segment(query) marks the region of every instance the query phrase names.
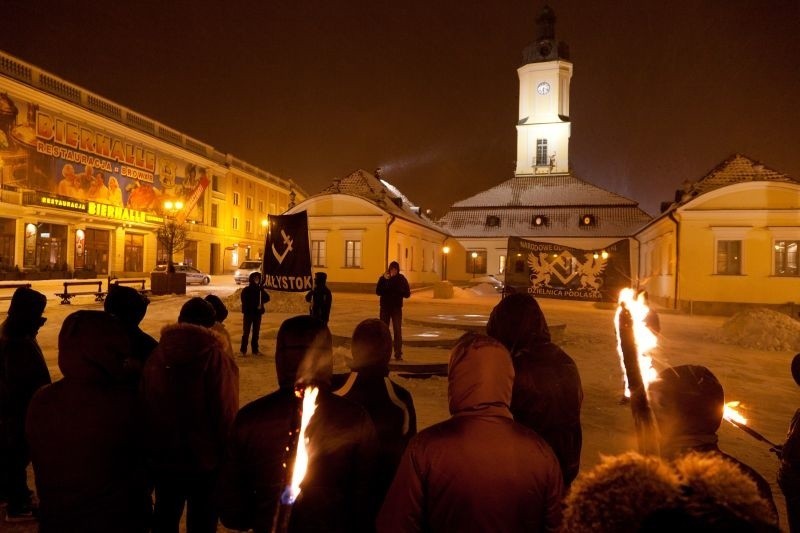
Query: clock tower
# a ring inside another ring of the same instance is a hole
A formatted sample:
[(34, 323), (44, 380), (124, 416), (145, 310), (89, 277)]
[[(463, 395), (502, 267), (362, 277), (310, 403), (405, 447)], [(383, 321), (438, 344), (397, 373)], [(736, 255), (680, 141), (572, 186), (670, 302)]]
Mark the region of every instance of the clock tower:
[(569, 91), (573, 65), (568, 60), (568, 47), (563, 43), (559, 43), (555, 38), (555, 15), (552, 9), (546, 5), (537, 19), (537, 39), (523, 50), (524, 64), (517, 70), (520, 82), (519, 113), (517, 128), (517, 157), (515, 175), (524, 176), (569, 172), (568, 147), (570, 133), (569, 110)]

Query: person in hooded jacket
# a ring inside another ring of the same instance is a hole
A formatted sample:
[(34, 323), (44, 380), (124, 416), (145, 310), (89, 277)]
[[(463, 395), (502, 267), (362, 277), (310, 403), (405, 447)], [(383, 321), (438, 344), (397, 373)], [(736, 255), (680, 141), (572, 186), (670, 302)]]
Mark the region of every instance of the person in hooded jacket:
[(410, 297), (410, 289), (407, 279), (400, 272), (400, 267), (398, 261), (392, 261), (387, 270), (378, 280), (376, 287), (376, 293), (379, 297), (379, 317), (387, 326), (391, 325), (393, 334), (394, 356), (396, 360), (402, 360), (402, 316), (403, 300)]
[(8, 501), (6, 521), (31, 520), (35, 518), (31, 492), (27, 484), (26, 468), (30, 460), (28, 445), (25, 436), (25, 417), (31, 398), (39, 388), (50, 383), (51, 379), (41, 350), (36, 339), (39, 330), (46, 320), (42, 315), (46, 306), (46, 297), (41, 293), (30, 288), (20, 287), (14, 292), (9, 308), (7, 318), (0, 327), (0, 499)]
[(717, 433), (722, 421), (725, 401), (723, 388), (715, 376), (707, 367), (696, 365), (681, 365), (662, 370), (648, 388), (648, 395), (651, 407), (658, 426), (660, 451), (662, 457), (673, 460), (692, 452), (714, 454), (736, 465), (755, 482), (762, 497), (769, 502), (773, 513), (774, 523), (778, 524), (778, 515), (770, 487), (766, 479), (750, 466), (719, 450)]
[[(798, 409), (793, 416), (784, 444), (780, 447), (781, 457), (781, 463), (778, 473), (778, 483), (785, 497), (790, 532), (795, 533), (800, 531), (800, 409)], [(796, 383), (800, 386), (800, 354), (795, 354), (791, 364), (791, 373)]]
[(376, 428), (379, 442), (379, 452), (377, 466), (379, 495), (382, 500), (391, 483), (403, 452), (409, 440), (417, 431), (416, 414), (411, 394), (403, 387), (390, 379), (388, 366), (392, 352), (392, 337), (387, 325), (378, 319), (367, 319), (358, 324), (353, 333), (351, 347), (353, 358), (351, 366), (352, 371), (335, 393), (361, 405), (366, 409)]
[(374, 425), (362, 407), (332, 393), (329, 388), (332, 372), (332, 337), (327, 327), (314, 317), (304, 315), (290, 318), (283, 322), (278, 332), (275, 357), (279, 389), (243, 407), (237, 415), (219, 482), (217, 499), (222, 523), (227, 527), (238, 530), (252, 529), (257, 533), (271, 531), (280, 496), (288, 481), (283, 464), (293, 461), (294, 451), (289, 450), (289, 431), (294, 426), (301, 400), (295, 392), (309, 386), (319, 387), (316, 408), (306, 431), (308, 442), (308, 468), (290, 516), (288, 531), (360, 532), (372, 530), (377, 506), (373, 472), (377, 443)]
[(511, 411), (516, 421), (534, 430), (548, 442), (558, 458), (563, 474), (565, 486), (568, 487), (579, 471), (582, 442), (582, 431), (580, 417), (583, 395), (581, 380), (577, 366), (572, 358), (557, 345), (551, 341), (549, 329), (544, 314), (536, 301), (530, 294), (518, 293), (505, 297), (491, 312), (487, 325), (487, 334), (501, 342), (510, 351), (515, 371), (515, 377), (511, 405)]
[(486, 336), (468, 333), (461, 337), (449, 356), (448, 393), (451, 418), (421, 431), (409, 442), (378, 517), (376, 529), (380, 532), (430, 531), (476, 531), (508, 532), (557, 530), (560, 522), (563, 481), (557, 458), (544, 440), (532, 430), (514, 421), (510, 409), (514, 370), (508, 351), (496, 340)]
[(182, 306), (177, 325), (163, 327), (159, 345), (148, 360), (143, 373), (141, 392), (144, 404), (147, 441), (155, 490), (153, 532), (176, 533), (185, 502), (187, 509), (187, 533), (216, 531), (217, 516), (211, 500), (228, 435), (238, 408), (238, 369), (229, 353), (227, 342), (222, 336), (210, 329), (215, 321), (213, 306), (196, 296)]
[(117, 317), (125, 328), (131, 343), (131, 356), (125, 363), (126, 371), (132, 380), (137, 386), (146, 361), (158, 343), (154, 338), (142, 330), (139, 325), (144, 318), (149, 304), (149, 299), (134, 288), (116, 284), (109, 284), (109, 290), (104, 302), (105, 311)]
[(151, 504), (145, 471), (140, 412), (135, 391), (130, 386), (124, 364), (131, 356), (131, 345), (127, 338), (127, 328), (116, 317), (101, 311), (82, 310), (69, 315), (63, 323), (58, 339), (58, 364), (64, 378), (39, 390), (31, 401), (27, 416), (27, 431), (40, 506), (39, 511), (40, 532), (78, 533), (147, 532)]
[(252, 329), (251, 349), (254, 356), (262, 355), (259, 349), (259, 336), (262, 316), (265, 312), (265, 304), (269, 302), (270, 298), (268, 293), (261, 284), (261, 272), (252, 272), (248, 278), (248, 286), (242, 289), (240, 296), (241, 302), (241, 308), (243, 315), (243, 333), (240, 346), (240, 355), (245, 356), (247, 349), (248, 341)]
[(332, 303), (332, 295), (330, 289), (326, 286), (327, 274), (323, 272), (316, 272), (314, 280), (314, 288), (305, 295), (305, 301), (311, 303), (310, 310), (310, 315), (317, 318), (327, 325), (329, 320)]

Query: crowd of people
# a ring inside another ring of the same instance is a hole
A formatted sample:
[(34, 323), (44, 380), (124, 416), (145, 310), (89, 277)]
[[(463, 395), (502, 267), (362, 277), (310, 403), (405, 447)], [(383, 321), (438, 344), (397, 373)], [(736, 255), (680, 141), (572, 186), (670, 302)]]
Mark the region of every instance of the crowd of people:
[[(390, 361), (402, 357), (398, 331), (408, 287), (394, 263), (379, 281), (380, 317), (363, 320), (353, 331), (351, 373), (334, 376), (332, 336), (327, 324), (333, 299), (322, 275), (307, 297), (311, 312), (284, 320), (277, 333), (275, 355), (278, 389), (240, 408), (238, 367), (230, 334), (224, 324), (228, 311), (219, 296), (189, 298), (174, 323), (163, 327), (158, 341), (140, 329), (149, 300), (130, 286), (111, 286), (103, 310), (78, 310), (64, 319), (58, 338), (58, 362), (63, 378), (52, 384), (37, 338), (47, 298), (31, 288), (17, 288), (0, 331), (0, 494), (9, 521), (38, 519), (40, 532), (177, 532), (184, 513), (187, 533), (215, 532), (219, 523), (236, 531), (563, 531), (567, 532), (670, 531), (778, 531), (778, 516), (768, 482), (753, 469), (719, 449), (717, 435), (725, 402), (721, 384), (707, 367), (687, 365), (664, 369), (650, 388), (650, 403), (659, 431), (659, 457), (630, 453), (606, 458), (590, 471), (580, 472), (582, 384), (577, 363), (551, 339), (546, 319), (536, 300), (528, 294), (508, 294), (492, 310), (485, 334), (465, 333), (451, 350), (448, 373), (449, 419), (418, 431), (412, 394), (389, 376)], [(783, 453), (779, 480), (786, 497), (790, 530), (800, 531), (800, 436), (797, 410)], [(308, 467), (296, 502), (283, 498), (289, 479), (303, 392), (308, 386), (317, 388), (316, 409), (307, 427)], [(241, 295), (245, 328), (240, 347), (242, 356), (249, 343), (254, 355), (259, 354), (259, 326), (269, 298), (256, 272)], [(37, 496), (27, 485), (26, 468), (32, 463)], [(791, 368), (800, 385), (800, 353)]]

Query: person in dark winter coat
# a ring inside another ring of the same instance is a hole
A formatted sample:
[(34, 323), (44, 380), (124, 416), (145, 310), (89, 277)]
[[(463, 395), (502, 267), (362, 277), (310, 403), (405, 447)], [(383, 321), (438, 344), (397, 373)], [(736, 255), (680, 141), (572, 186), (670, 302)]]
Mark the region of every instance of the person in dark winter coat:
[(481, 531), (506, 532), (555, 530), (560, 523), (563, 480), (557, 459), (545, 441), (532, 430), (514, 421), (509, 409), (515, 372), (508, 351), (497, 341), (484, 335), (466, 334), (459, 341), (450, 354), (448, 397), (451, 418), (421, 431), (409, 443), (378, 517), (377, 528), (379, 532), (429, 531)]
[[(795, 413), (790, 424), (786, 439), (781, 448), (781, 463), (778, 473), (778, 483), (783, 492), (786, 503), (790, 532), (795, 533), (800, 532), (800, 408)], [(800, 354), (796, 354), (793, 359), (791, 365), (791, 373), (796, 383), (800, 386)]]
[(380, 296), (379, 302), (380, 306), (380, 318), (387, 326), (391, 325), (393, 333), (394, 357), (398, 360), (402, 360), (402, 317), (403, 299), (410, 297), (410, 289), (407, 279), (399, 271), (399, 265), (398, 261), (393, 261), (386, 272), (379, 278), (376, 287), (376, 294)]
[(213, 307), (215, 315), (215, 323), (210, 328), (218, 333), (227, 339), (231, 355), (233, 355), (233, 347), (231, 337), (229, 332), (225, 326), (224, 321), (227, 317), (229, 313), (227, 308), (223, 301), (217, 296), (213, 294), (209, 294), (204, 299)]
[(657, 457), (628, 452), (619, 456), (603, 457), (600, 465), (583, 474), (574, 482), (566, 499), (562, 531), (572, 533), (664, 532), (703, 532), (726, 533), (731, 532), (778, 533), (777, 525), (772, 520), (772, 511), (769, 504), (759, 493), (755, 483), (733, 464), (718, 456), (692, 453), (681, 458), (671, 464)]
[(144, 403), (147, 441), (155, 486), (154, 533), (177, 531), (184, 504), (187, 503), (187, 533), (216, 531), (217, 517), (212, 502), (212, 496), (228, 435), (238, 408), (238, 369), (228, 351), (227, 340), (209, 328), (214, 324), (214, 311), (210, 304), (201, 298), (192, 298), (181, 309), (179, 324), (167, 326), (162, 330), (159, 345), (147, 362), (142, 379), (142, 395)]
[(583, 394), (579, 372), (574, 360), (552, 341), (544, 314), (535, 299), (527, 294), (519, 293), (507, 296), (493, 309), (487, 324), (487, 334), (501, 342), (510, 351), (515, 371), (515, 377), (511, 405), (511, 411), (516, 421), (534, 430), (545, 439), (559, 459), (566, 488), (579, 472), (582, 443), (582, 431), (580, 417)]
[(314, 280), (314, 288), (305, 295), (305, 301), (311, 303), (310, 310), (310, 315), (317, 318), (327, 325), (329, 320), (332, 303), (332, 295), (330, 289), (326, 286), (327, 274), (323, 272), (316, 272)]
[(131, 356), (131, 344), (127, 336), (127, 327), (116, 318), (106, 312), (82, 310), (69, 315), (64, 322), (58, 337), (58, 364), (64, 378), (38, 391), (31, 402), (27, 416), (27, 430), (40, 505), (39, 513), (40, 531), (66, 533), (147, 532), (151, 504), (145, 471), (140, 414), (135, 391), (131, 388), (124, 364)]
[(694, 365), (681, 365), (662, 370), (648, 388), (648, 395), (651, 407), (657, 423), (660, 437), (660, 450), (662, 457), (673, 460), (690, 452), (707, 453), (721, 457), (737, 466), (755, 482), (762, 496), (770, 503), (774, 516), (774, 523), (778, 524), (778, 515), (769, 484), (757, 471), (735, 458), (721, 451), (718, 445), (717, 431), (721, 425), (724, 407), (724, 393), (721, 385), (714, 374), (707, 367)]
[(142, 330), (139, 325), (145, 316), (149, 303), (149, 299), (134, 288), (111, 283), (104, 304), (105, 311), (114, 315), (121, 321), (131, 342), (131, 356), (125, 364), (126, 370), (136, 384), (138, 383), (142, 370), (147, 359), (158, 344), (154, 338)]
[(374, 459), (377, 447), (375, 429), (366, 411), (356, 404), (333, 394), (329, 388), (332, 371), (332, 337), (327, 327), (315, 318), (306, 315), (291, 318), (283, 322), (278, 332), (275, 358), (279, 389), (243, 407), (236, 418), (220, 480), (217, 499), (222, 523), (227, 527), (238, 530), (254, 529), (256, 533), (271, 531), (280, 495), (287, 481), (282, 463), (293, 461), (293, 454), (287, 457), (287, 445), (300, 400), (294, 391), (316, 385), (319, 389), (316, 409), (306, 431), (309, 452), (308, 469), (290, 517), (289, 531), (359, 532), (372, 530), (375, 513)]
[(26, 469), (29, 462), (29, 451), (25, 433), (25, 418), (31, 398), (39, 388), (50, 383), (51, 379), (41, 350), (36, 339), (37, 333), (46, 320), (42, 317), (46, 304), (46, 296), (29, 288), (17, 288), (12, 297), (7, 318), (0, 327), (0, 499), (8, 501), (7, 521), (32, 520), (34, 511), (31, 500), (31, 493), (27, 484)]
[(265, 304), (269, 302), (270, 297), (266, 290), (261, 285), (261, 275), (258, 271), (250, 274), (248, 280), (250, 284), (241, 291), (241, 302), (243, 317), (243, 334), (240, 346), (240, 355), (245, 357), (248, 341), (252, 327), (251, 349), (254, 356), (261, 355), (259, 348), (259, 336), (262, 316), (265, 312)]
[(358, 324), (353, 333), (351, 350), (353, 355), (352, 370), (342, 385), (335, 393), (361, 405), (366, 409), (376, 428), (379, 441), (379, 452), (377, 465), (379, 493), (381, 501), (388, 489), (409, 439), (417, 433), (416, 414), (411, 394), (404, 388), (390, 379), (388, 366), (392, 352), (392, 341), (388, 326), (378, 319), (367, 319)]

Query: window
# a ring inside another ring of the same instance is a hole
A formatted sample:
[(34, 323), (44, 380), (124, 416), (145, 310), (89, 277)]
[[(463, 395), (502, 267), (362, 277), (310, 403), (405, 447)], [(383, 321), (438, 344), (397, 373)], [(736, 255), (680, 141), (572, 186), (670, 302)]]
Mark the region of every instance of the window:
[(492, 215), (488, 215), (486, 218), (486, 226), (491, 227), (499, 227), (500, 225), (500, 219), (498, 216)]
[(721, 275), (741, 275), (741, 258), (742, 240), (718, 240), (716, 256), (717, 262), (717, 267), (716, 274)]
[(263, 200), (259, 200), (258, 203), (258, 212), (264, 213), (264, 202)]
[(777, 276), (796, 276), (800, 275), (800, 271), (798, 271), (798, 247), (800, 241), (796, 240), (776, 240), (774, 244), (774, 265), (775, 263), (774, 274)]
[(246, 203), (245, 205), (247, 209), (253, 209), (253, 199), (251, 196), (247, 196), (246, 199)]
[(545, 166), (549, 165), (547, 143), (547, 139), (537, 139), (536, 144), (536, 166)]
[(487, 270), (487, 252), (484, 250), (468, 250), (466, 256), (466, 272), (474, 277), (479, 274), (486, 274)]
[(501, 274), (505, 274), (506, 262), (506, 256), (504, 255), (500, 255), (499, 258), (499, 268), (498, 272)]
[(234, 192), (233, 195), (233, 205), (239, 205), (239, 194), (238, 192)]
[(233, 230), (238, 230), (238, 225), (239, 221), (237, 217), (233, 217), (231, 226)]
[(548, 223), (549, 221), (547, 216), (541, 215), (534, 215), (531, 220), (531, 225), (535, 227), (544, 227), (549, 225)]
[(345, 240), (345, 267), (352, 268), (361, 268), (361, 240)]
[(213, 227), (218, 227), (218, 205), (212, 202), (211, 206), (210, 225)]
[(184, 253), (184, 258), (183, 262), (188, 265), (192, 266), (196, 266), (197, 262), (198, 246), (198, 241), (191, 240), (187, 240), (183, 253)]
[(588, 227), (596, 225), (596, 219), (594, 215), (589, 214), (585, 214), (580, 217), (579, 224), (580, 227)]
[(143, 262), (144, 236), (136, 234), (125, 233), (124, 258), (125, 271), (132, 272), (143, 272)]
[(252, 221), (248, 219), (248, 220), (245, 221), (245, 232), (248, 233), (252, 233)]
[(322, 240), (311, 240), (311, 254), (312, 266), (317, 267), (326, 267), (326, 241)]
[(212, 190), (215, 191), (220, 192), (219, 176), (212, 174), (212, 180), (211, 184), (212, 186)]

